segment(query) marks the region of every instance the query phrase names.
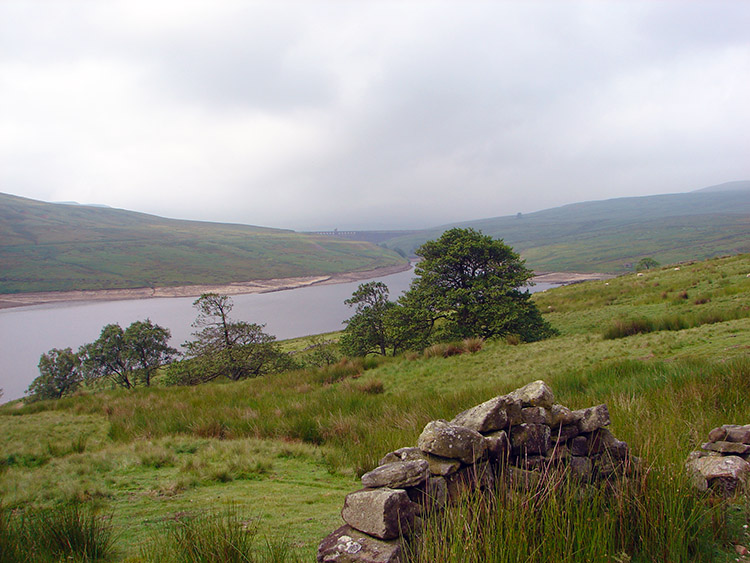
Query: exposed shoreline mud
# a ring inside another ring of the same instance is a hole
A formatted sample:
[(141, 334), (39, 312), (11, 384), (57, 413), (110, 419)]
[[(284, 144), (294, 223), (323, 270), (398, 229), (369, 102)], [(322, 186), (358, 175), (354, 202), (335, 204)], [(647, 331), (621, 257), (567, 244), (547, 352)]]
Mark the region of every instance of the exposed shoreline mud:
[[(204, 293), (213, 292), (228, 295), (235, 295), (273, 292), (319, 285), (346, 283), (380, 277), (405, 271), (411, 268), (410, 264), (401, 265), (361, 271), (319, 276), (313, 276), (240, 282), (169, 287), (92, 290), (8, 294), (0, 294), (0, 309), (30, 306), (43, 304), (88, 301), (107, 301), (137, 299), (181, 297), (197, 297)], [(551, 272), (536, 274), (534, 282), (561, 284), (567, 284), (600, 279), (606, 279), (613, 276), (602, 274), (590, 274)]]

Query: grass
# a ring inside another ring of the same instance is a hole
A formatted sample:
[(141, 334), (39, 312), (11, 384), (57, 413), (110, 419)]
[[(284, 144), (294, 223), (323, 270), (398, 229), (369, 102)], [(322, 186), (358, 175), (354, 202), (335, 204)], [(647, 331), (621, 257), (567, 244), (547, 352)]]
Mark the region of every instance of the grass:
[[(733, 561), (732, 542), (747, 542), (742, 527), (750, 518), (746, 501), (712, 507), (702, 499), (672, 494), (686, 489), (680, 477), (686, 454), (705, 440), (709, 430), (724, 423), (750, 423), (750, 318), (738, 318), (679, 330), (650, 332), (612, 340), (602, 338), (602, 328), (621, 318), (660, 319), (666, 315), (739, 310), (750, 305), (750, 255), (698, 263), (553, 290), (533, 297), (561, 336), (539, 342), (519, 345), (513, 339), (466, 343), (472, 354), (432, 353), (349, 361), (234, 383), (212, 383), (205, 386), (106, 391), (19, 407), (11, 405), (0, 408), (0, 447), (5, 462), (0, 471), (0, 495), (6, 508), (51, 507), (72, 502), (86, 503), (112, 516), (117, 560), (143, 561), (141, 548), (185, 515), (200, 518), (230, 506), (256, 527), (255, 557), (266, 556), (266, 541), (288, 552), (286, 560), (312, 560), (319, 539), (340, 525), (339, 513), (345, 494), (359, 487), (356, 478), (374, 467), (385, 452), (413, 444), (427, 421), (451, 417), (464, 409), (538, 378), (548, 381), (560, 403), (575, 409), (606, 402), (609, 407), (614, 435), (628, 442), (649, 470), (647, 479), (621, 491), (595, 493), (591, 514), (575, 513), (562, 488), (555, 491), (555, 504), (544, 506), (546, 527), (562, 527), (556, 541), (539, 547), (541, 529), (533, 522), (488, 522), (495, 512), (481, 507), (468, 508), (465, 517), (485, 524), (468, 530), (462, 545), (490, 546), (507, 541), (508, 530), (520, 526), (536, 550), (517, 560), (545, 560), (557, 544), (560, 560), (643, 560), (648, 551), (659, 555), (660, 559)], [(512, 509), (503, 518), (516, 518), (534, 499), (499, 499)], [(472, 560), (443, 558), (462, 546), (458, 541), (432, 560)], [(595, 538), (603, 538), (608, 559), (599, 559)], [(316, 342), (312, 339), (288, 344), (301, 351)], [(474, 557), (491, 556), (478, 547)], [(643, 537), (643, 548), (635, 546), (636, 537)]]

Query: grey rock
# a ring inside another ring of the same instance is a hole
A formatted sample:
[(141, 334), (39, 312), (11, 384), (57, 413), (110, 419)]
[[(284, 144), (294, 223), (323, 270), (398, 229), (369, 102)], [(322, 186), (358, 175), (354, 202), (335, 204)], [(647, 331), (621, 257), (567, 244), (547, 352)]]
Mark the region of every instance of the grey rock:
[(379, 465), (384, 465), (388, 463), (392, 463), (398, 461), (412, 461), (424, 458), (420, 449), (415, 447), (403, 447), (387, 454), (379, 461)]
[(403, 555), (400, 538), (392, 541), (385, 541), (374, 538), (359, 531), (345, 524), (330, 534), (319, 544), (316, 561), (322, 563), (402, 563)]
[(523, 423), (538, 424), (542, 424), (551, 425), (551, 414), (549, 410), (543, 407), (526, 407), (522, 409), (522, 419)]
[(481, 433), (502, 430), (508, 426), (507, 401), (503, 395), (489, 400), (468, 410), (464, 411), (455, 417), (451, 422), (457, 425), (466, 427)]
[(687, 470), (691, 473), (694, 485), (701, 490), (705, 490), (710, 486), (714, 486), (714, 481), (718, 481), (718, 483), (725, 492), (732, 492), (738, 485), (747, 487), (750, 476), (750, 463), (738, 456), (705, 456), (692, 459), (686, 463)]
[(509, 440), (507, 434), (503, 429), (499, 431), (485, 435), (485, 439), (489, 460), (494, 463), (500, 463), (504, 462), (509, 452)]
[(579, 411), (572, 411), (568, 408), (559, 404), (553, 404), (550, 410), (550, 417), (551, 415), (550, 425), (554, 427), (571, 425), (575, 425), (579, 422), (581, 415)]
[(537, 424), (522, 424), (511, 429), (510, 438), (513, 452), (521, 456), (526, 455), (545, 454), (550, 447), (550, 427), (545, 425)]
[(471, 429), (449, 423), (443, 420), (437, 420), (427, 424), (418, 440), (418, 447), (424, 452), (447, 458), (458, 459), (467, 464), (471, 464), (482, 458), (486, 451), (485, 439), (481, 434)]
[(488, 461), (481, 461), (473, 465), (464, 467), (456, 473), (446, 477), (448, 499), (450, 503), (455, 503), (464, 493), (478, 489), (484, 492), (491, 492), (494, 488), (494, 473)]
[(750, 445), (742, 443), (727, 441), (719, 441), (715, 442), (710, 442), (702, 444), (702, 448), (706, 450), (718, 452), (725, 454), (743, 455), (750, 452)]
[(709, 433), (709, 441), (713, 442), (724, 441), (743, 443), (750, 444), (750, 425), (724, 425), (720, 427), (712, 429)]
[(382, 465), (363, 475), (361, 479), (363, 486), (368, 488), (387, 487), (397, 489), (415, 486), (429, 477), (429, 465), (427, 461), (422, 459), (411, 461), (398, 461)]
[(545, 458), (550, 462), (554, 464), (560, 463), (568, 459), (571, 455), (570, 449), (566, 444), (562, 443), (553, 444), (551, 448), (545, 453)]
[(610, 417), (607, 406), (602, 404), (597, 406), (572, 412), (580, 413), (581, 418), (578, 424), (581, 432), (592, 432), (597, 429), (604, 427), (610, 424)]
[(583, 435), (579, 435), (574, 438), (569, 442), (569, 446), (571, 454), (578, 457), (587, 456), (589, 452), (589, 440), (587, 436)]
[(562, 443), (566, 442), (579, 435), (580, 431), (577, 423), (573, 424), (560, 426), (551, 426), (551, 440)]
[(448, 498), (446, 478), (436, 476), (430, 478), (426, 481), (418, 486), (406, 489), (410, 499), (420, 507), (418, 515), (428, 515), (432, 512), (439, 511), (445, 508)]
[(423, 452), (423, 455), (428, 462), (429, 466), (429, 471), (431, 475), (440, 476), (447, 476), (454, 473), (460, 469), (462, 465), (460, 461), (456, 459), (445, 458), (431, 454)]
[(511, 396), (519, 400), (524, 407), (531, 406), (535, 406), (551, 408), (554, 403), (554, 394), (547, 384), (541, 380), (537, 380), (526, 385), (509, 394)]
[(394, 539), (409, 532), (412, 528), (417, 507), (410, 499), (406, 491), (400, 489), (380, 488), (378, 489), (365, 489), (351, 493), (346, 496), (344, 506), (342, 510), (342, 517), (347, 524), (360, 531), (380, 539)]
[(572, 456), (568, 462), (568, 466), (572, 475), (582, 480), (589, 480), (593, 473), (593, 464), (591, 459), (587, 457)]

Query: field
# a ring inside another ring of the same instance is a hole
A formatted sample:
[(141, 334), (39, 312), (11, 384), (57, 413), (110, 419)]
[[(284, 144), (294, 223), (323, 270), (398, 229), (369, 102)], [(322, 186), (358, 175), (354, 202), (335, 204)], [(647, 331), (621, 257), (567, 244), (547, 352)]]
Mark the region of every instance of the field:
[(46, 203), (0, 194), (0, 293), (180, 286), (198, 284), (222, 284), (230, 282), (332, 274), (355, 271), (363, 271), (406, 263), (400, 255), (369, 243), (324, 236), (305, 235), (286, 230), (262, 228), (243, 225), (174, 220), (122, 210)]
[[(607, 402), (615, 435), (628, 442), (652, 474), (648, 498), (666, 511), (632, 524), (638, 533), (652, 528), (664, 532), (635, 542), (623, 552), (566, 558), (570, 561), (739, 561), (735, 545), (749, 546), (750, 503), (740, 498), (718, 506), (685, 490), (682, 467), (687, 454), (705, 440), (709, 430), (724, 423), (750, 424), (750, 254), (670, 267), (536, 293), (534, 300), (560, 335), (538, 343), (516, 344), (515, 338), (486, 342), (479, 352), (446, 357), (436, 354), (410, 354), (392, 359), (373, 359), (231, 383), (217, 383), (203, 386), (109, 391), (23, 406), (17, 403), (0, 407), (0, 493), (3, 509), (22, 511), (59, 507), (74, 501), (109, 522), (114, 532), (114, 561), (156, 561), (163, 557), (165, 536), (184, 522), (215, 513), (229, 514), (257, 532), (258, 560), (312, 561), (319, 539), (341, 524), (339, 513), (345, 494), (358, 488), (357, 477), (375, 466), (380, 456), (393, 449), (413, 444), (427, 421), (452, 417), (459, 411), (536, 379), (543, 379), (553, 388), (558, 402), (575, 409)], [(494, 545), (485, 528), (473, 535), (443, 534), (441, 561), (481, 561), (479, 545)], [(582, 518), (580, 535), (597, 537), (598, 527)], [(474, 551), (456, 555), (452, 537)], [(305, 348), (307, 340), (286, 343), (290, 350)]]

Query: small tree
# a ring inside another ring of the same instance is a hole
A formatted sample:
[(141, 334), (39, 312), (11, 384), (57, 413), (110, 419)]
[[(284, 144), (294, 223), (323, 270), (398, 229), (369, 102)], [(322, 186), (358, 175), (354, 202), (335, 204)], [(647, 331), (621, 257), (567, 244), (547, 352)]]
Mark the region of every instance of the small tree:
[(80, 386), (82, 381), (81, 364), (79, 357), (69, 348), (64, 349), (53, 349), (41, 356), (38, 366), (40, 375), (33, 380), (26, 393), (31, 400), (57, 399), (75, 392)]
[(200, 296), (193, 304), (200, 314), (192, 325), (201, 329), (193, 334), (194, 340), (185, 343), (186, 355), (190, 361), (184, 365), (190, 369), (190, 375), (186, 378), (191, 382), (203, 382), (212, 380), (222, 375), (234, 380), (262, 375), (279, 367), (289, 357), (279, 349), (274, 337), (262, 331), (265, 325), (230, 320), (229, 315), (234, 305), (228, 296), (211, 293), (207, 293)]
[(149, 319), (145, 321), (135, 321), (125, 331), (117, 324), (106, 325), (97, 340), (80, 348), (79, 353), (85, 378), (92, 382), (108, 379), (116, 385), (130, 389), (140, 382), (148, 386), (156, 369), (168, 362), (176, 355), (177, 351), (167, 345), (170, 335), (170, 330), (154, 324)]
[(429, 241), (416, 250), (416, 254), (423, 259), (415, 267), (416, 277), (405, 297), (419, 309), (433, 328), (440, 321), (440, 339), (451, 339), (477, 336), (487, 338), (517, 333), (524, 341), (538, 340), (554, 333), (531, 300), (531, 294), (523, 288), (532, 284), (533, 272), (525, 267), (524, 261), (506, 244), (472, 229), (453, 228), (447, 231), (437, 240)]
[(654, 258), (650, 257), (645, 257), (638, 261), (636, 266), (636, 270), (645, 270), (657, 268), (661, 265)]

